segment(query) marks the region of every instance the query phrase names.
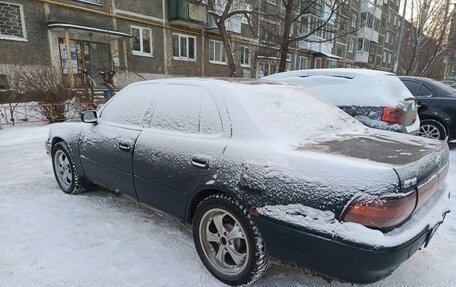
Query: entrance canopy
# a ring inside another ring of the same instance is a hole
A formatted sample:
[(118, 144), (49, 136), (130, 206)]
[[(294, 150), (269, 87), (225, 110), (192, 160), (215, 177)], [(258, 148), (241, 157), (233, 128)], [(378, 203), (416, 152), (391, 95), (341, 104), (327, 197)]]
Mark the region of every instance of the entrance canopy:
[(71, 32), (79, 32), (84, 31), (89, 33), (93, 33), (106, 34), (111, 36), (115, 38), (126, 37), (132, 37), (130, 34), (117, 31), (98, 28), (73, 24), (61, 22), (49, 22), (47, 25), (48, 28), (53, 30), (62, 31), (67, 30)]
[(312, 54), (316, 57), (326, 57), (336, 59), (341, 59), (343, 58), (336, 55), (330, 53), (317, 51), (313, 51)]

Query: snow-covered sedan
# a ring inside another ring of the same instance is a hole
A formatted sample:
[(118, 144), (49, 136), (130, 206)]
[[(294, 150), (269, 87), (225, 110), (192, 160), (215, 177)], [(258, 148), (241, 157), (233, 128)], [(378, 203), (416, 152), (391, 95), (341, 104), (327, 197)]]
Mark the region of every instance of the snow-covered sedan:
[(82, 123), (65, 123), (52, 126), (46, 145), (52, 160), (56, 180), (63, 191), (69, 194), (81, 193), (88, 183), (96, 183), (121, 192), (133, 199), (177, 217), (193, 226), (194, 243), (202, 262), (215, 277), (227, 284), (236, 285), (248, 284), (259, 278), (268, 268), (268, 255), (298, 263), (317, 271), (351, 282), (372, 282), (386, 277), (417, 250), (428, 243), (448, 211), (447, 205), (449, 192), (444, 183), (448, 168), (448, 145), (444, 142), (367, 128), (336, 107), (317, 98), (301, 87), (274, 82), (225, 79), (163, 79), (132, 84), (121, 91), (98, 112), (89, 111), (82, 114)]
[(292, 71), (275, 74), (262, 78), (269, 81), (279, 81), (287, 83), (300, 85), (308, 89), (318, 96), (336, 105), (350, 115), (354, 117), (366, 126), (377, 129), (412, 134), (418, 134), (420, 126), (420, 120), (417, 113), (418, 109), (413, 96), (396, 75), (392, 73), (380, 71), (359, 69), (349, 69), (339, 68), (337, 69), (322, 69), (302, 70)]

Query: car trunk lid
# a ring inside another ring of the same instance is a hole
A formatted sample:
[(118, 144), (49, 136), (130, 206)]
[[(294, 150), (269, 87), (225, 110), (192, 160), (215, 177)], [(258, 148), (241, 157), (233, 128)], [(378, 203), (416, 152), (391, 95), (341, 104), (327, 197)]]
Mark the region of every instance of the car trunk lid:
[[(426, 139), (420, 137), (394, 133), (373, 130), (369, 130), (364, 133), (356, 134), (341, 134), (334, 137), (324, 138), (308, 144), (299, 145), (298, 150), (307, 150), (328, 153), (341, 156), (374, 162), (388, 166), (394, 169), (398, 176), (402, 187), (401, 191), (405, 193), (415, 188), (420, 188), (427, 194), (432, 194), (443, 182), (446, 176), (445, 170), (448, 166), (449, 153), (448, 146), (445, 142)], [(428, 193), (424, 191), (429, 189)]]

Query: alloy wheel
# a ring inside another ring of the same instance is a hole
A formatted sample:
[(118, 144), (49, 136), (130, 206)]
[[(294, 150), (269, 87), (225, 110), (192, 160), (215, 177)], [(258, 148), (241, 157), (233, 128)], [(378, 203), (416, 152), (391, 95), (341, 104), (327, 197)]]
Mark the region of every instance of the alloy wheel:
[(73, 180), (72, 170), (69, 158), (68, 157), (62, 150), (58, 150), (55, 152), (54, 159), (54, 164), (56, 171), (56, 175), (57, 179), (63, 188), (63, 189), (67, 190), (71, 187)]
[(210, 263), (217, 271), (226, 276), (238, 276), (245, 268), (249, 258), (249, 245), (246, 238), (246, 233), (236, 218), (228, 211), (216, 208), (209, 210), (204, 214), (200, 223), (199, 233), (202, 248), (206, 257)]
[(436, 139), (440, 139), (440, 137), (441, 135), (439, 130), (436, 126), (432, 125), (426, 124), (421, 126), (419, 132), (419, 136), (421, 136), (427, 138)]

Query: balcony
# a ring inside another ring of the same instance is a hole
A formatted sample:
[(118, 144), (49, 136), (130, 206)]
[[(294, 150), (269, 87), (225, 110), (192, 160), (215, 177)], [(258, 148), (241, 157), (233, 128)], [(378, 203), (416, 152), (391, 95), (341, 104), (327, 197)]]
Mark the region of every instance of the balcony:
[(355, 55), (355, 62), (360, 63), (368, 63), (369, 61), (369, 53), (367, 52), (361, 51), (357, 51)]
[(378, 1), (377, 5), (371, 0), (361, 0), (360, 5), (360, 12), (365, 12), (373, 14), (377, 19), (381, 19), (382, 10), (381, 7), (382, 1)]
[(187, 0), (168, 0), (168, 19), (170, 23), (179, 25), (183, 25), (195, 28), (199, 28), (207, 26), (208, 22), (208, 11), (207, 6), (199, 4), (194, 4)]

